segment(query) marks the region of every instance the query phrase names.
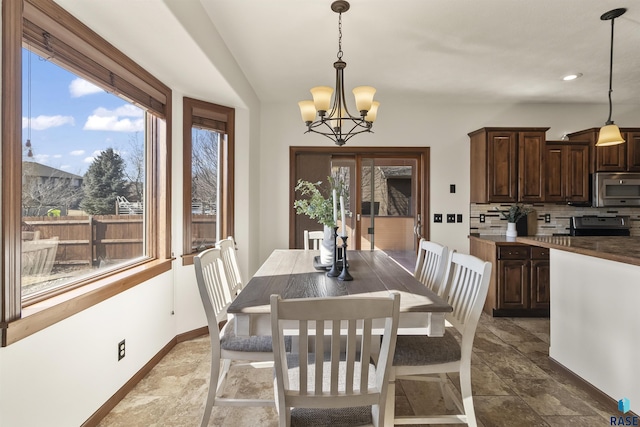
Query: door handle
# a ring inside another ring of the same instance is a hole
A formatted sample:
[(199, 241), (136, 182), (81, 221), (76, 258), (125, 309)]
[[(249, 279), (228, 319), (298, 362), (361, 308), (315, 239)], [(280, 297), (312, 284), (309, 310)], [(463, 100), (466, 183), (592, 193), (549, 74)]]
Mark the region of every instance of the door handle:
[(414, 233), (418, 238), (418, 239), (422, 238), (420, 231), (421, 229), (421, 214), (417, 214), (417, 221), (414, 227)]

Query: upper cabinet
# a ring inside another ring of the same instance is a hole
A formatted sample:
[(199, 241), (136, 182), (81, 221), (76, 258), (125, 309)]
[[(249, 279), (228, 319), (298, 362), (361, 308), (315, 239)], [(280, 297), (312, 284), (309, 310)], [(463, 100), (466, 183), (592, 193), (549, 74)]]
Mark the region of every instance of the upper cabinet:
[(552, 202), (579, 203), (589, 202), (589, 176), (590, 154), (590, 143), (585, 141), (570, 142), (566, 141), (547, 141), (545, 145), (544, 161), (545, 191), (545, 202)]
[(468, 134), (470, 138), (470, 186), (472, 203), (503, 203), (524, 202), (531, 203), (544, 201), (545, 185), (543, 164), (545, 145), (545, 133), (550, 128), (483, 128)]
[(589, 129), (569, 134), (568, 136), (570, 141), (579, 140), (588, 141), (593, 147), (590, 163), (590, 172), (640, 172), (640, 128), (621, 128), (621, 133), (626, 142), (622, 144), (603, 147), (595, 147), (599, 131), (598, 127)]

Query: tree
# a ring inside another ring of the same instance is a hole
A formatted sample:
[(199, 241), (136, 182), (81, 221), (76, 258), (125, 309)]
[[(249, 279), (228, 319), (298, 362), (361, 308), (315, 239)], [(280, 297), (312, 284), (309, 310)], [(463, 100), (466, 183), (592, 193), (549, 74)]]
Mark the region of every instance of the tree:
[(77, 208), (82, 194), (80, 187), (72, 184), (73, 176), (72, 175), (60, 170), (33, 162), (23, 162), (22, 193), (22, 197), (23, 215), (44, 215), (48, 208)]
[(124, 178), (124, 162), (121, 156), (112, 149), (114, 148), (108, 148), (95, 158), (84, 177), (83, 188), (85, 197), (81, 204), (81, 208), (89, 214), (96, 215), (115, 214), (115, 205), (117, 196), (121, 196), (125, 195), (126, 189), (126, 182)]
[(136, 132), (129, 136), (129, 148), (127, 151), (126, 166), (124, 171), (125, 177), (129, 182), (129, 186), (127, 198), (132, 201), (141, 202), (143, 201), (144, 192), (145, 170), (145, 161), (144, 144), (140, 139), (140, 132)]
[(209, 207), (216, 203), (217, 196), (218, 158), (218, 152), (221, 134), (215, 131), (199, 130), (194, 131), (192, 141), (192, 201), (202, 203), (202, 213), (209, 211)]

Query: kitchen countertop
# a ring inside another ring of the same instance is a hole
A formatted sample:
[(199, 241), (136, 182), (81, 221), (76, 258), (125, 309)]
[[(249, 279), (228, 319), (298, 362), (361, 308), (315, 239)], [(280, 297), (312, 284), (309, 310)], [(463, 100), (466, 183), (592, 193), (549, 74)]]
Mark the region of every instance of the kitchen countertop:
[(616, 237), (594, 236), (582, 236), (578, 237), (574, 236), (525, 236), (517, 237), (516, 241), (520, 243), (565, 251), (599, 258), (614, 261), (640, 266), (640, 238), (636, 237)]
[(477, 239), (494, 243), (508, 243), (518, 245), (524, 244), (517, 241), (512, 238), (508, 238), (504, 235), (476, 235), (472, 234), (468, 236), (471, 239)]

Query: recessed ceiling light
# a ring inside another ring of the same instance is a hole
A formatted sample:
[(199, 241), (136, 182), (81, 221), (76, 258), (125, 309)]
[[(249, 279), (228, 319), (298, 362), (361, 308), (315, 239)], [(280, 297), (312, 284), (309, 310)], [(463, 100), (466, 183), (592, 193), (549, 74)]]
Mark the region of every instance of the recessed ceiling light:
[(578, 78), (582, 77), (583, 74), (581, 73), (576, 73), (574, 74), (570, 74), (563, 77), (564, 82), (565, 81), (569, 81), (574, 80)]

